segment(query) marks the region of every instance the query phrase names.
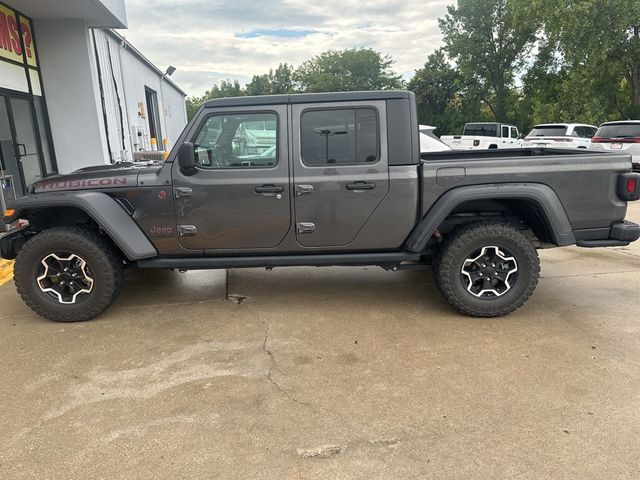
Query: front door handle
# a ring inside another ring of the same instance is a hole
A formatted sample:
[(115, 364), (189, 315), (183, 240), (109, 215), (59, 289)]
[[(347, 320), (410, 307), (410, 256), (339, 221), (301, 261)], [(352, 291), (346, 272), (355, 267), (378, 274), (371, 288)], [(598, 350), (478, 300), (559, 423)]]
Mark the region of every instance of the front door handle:
[(259, 194), (268, 195), (279, 194), (284, 192), (284, 187), (282, 186), (278, 186), (270, 184), (266, 185), (259, 186), (255, 188), (255, 192)]
[(17, 143), (16, 146), (17, 155), (18, 157), (22, 157), (27, 155), (26, 146), (25, 144)]
[(376, 186), (376, 184), (372, 182), (369, 182), (359, 181), (357, 182), (351, 183), (346, 185), (346, 189), (352, 191), (357, 191), (374, 190)]

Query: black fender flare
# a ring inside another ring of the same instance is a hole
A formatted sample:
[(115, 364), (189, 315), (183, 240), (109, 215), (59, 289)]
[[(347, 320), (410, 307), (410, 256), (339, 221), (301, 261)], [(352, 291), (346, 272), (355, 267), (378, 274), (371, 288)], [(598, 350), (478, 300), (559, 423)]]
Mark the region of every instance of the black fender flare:
[(24, 213), (30, 211), (62, 207), (76, 208), (82, 211), (95, 221), (98, 225), (112, 240), (128, 259), (133, 261), (157, 257), (159, 253), (137, 224), (118, 202), (106, 194), (99, 192), (74, 192), (72, 193), (48, 193), (34, 194), (17, 199), (11, 206), (16, 212), (9, 218), (4, 218), (6, 224), (23, 217)]
[(412, 252), (422, 252), (436, 230), (455, 208), (465, 202), (477, 200), (492, 200), (497, 199), (526, 200), (533, 201), (542, 209), (552, 233), (555, 245), (564, 246), (575, 244), (576, 240), (570, 222), (557, 194), (548, 185), (531, 183), (512, 183), (508, 184), (491, 184), (461, 187), (453, 189), (442, 195), (427, 213), (420, 223), (416, 226), (405, 243), (406, 249)]

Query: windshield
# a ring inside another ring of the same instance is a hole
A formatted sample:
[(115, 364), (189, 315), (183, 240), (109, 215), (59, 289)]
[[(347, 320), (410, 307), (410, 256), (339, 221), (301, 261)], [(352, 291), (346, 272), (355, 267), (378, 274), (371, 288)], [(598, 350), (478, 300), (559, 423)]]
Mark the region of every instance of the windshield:
[(629, 138), (640, 137), (640, 123), (618, 123), (614, 124), (602, 125), (597, 132), (595, 137), (608, 138)]
[(567, 127), (559, 125), (550, 125), (548, 126), (538, 126), (534, 127), (532, 131), (526, 136), (530, 137), (558, 136), (567, 136)]
[(498, 137), (498, 127), (496, 124), (472, 123), (470, 124), (466, 124), (464, 128), (463, 135), (476, 136)]

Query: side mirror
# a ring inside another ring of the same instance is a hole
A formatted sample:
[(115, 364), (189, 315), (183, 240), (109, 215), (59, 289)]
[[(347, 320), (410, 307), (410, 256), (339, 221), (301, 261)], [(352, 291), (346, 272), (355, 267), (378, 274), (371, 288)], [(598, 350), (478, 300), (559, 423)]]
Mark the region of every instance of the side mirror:
[(178, 161), (180, 168), (186, 171), (191, 172), (195, 170), (196, 165), (195, 148), (194, 143), (186, 142), (180, 146), (178, 153)]

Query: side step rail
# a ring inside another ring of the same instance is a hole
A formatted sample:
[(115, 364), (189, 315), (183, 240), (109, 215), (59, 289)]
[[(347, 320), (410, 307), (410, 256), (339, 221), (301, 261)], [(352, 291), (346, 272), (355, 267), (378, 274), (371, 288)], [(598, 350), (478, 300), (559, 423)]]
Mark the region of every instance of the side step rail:
[(144, 268), (179, 269), (186, 270), (267, 267), (304, 266), (347, 266), (372, 265), (384, 267), (398, 265), (403, 262), (419, 262), (420, 258), (419, 254), (404, 252), (392, 252), (390, 253), (333, 254), (293, 255), (269, 256), (250, 256), (240, 257), (156, 258), (137, 261), (137, 267)]

